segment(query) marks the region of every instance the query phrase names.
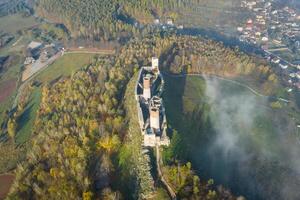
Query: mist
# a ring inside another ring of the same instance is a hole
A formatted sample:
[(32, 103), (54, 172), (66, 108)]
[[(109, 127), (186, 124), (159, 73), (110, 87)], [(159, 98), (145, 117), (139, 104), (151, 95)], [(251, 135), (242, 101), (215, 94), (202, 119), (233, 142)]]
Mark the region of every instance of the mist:
[(227, 186), (237, 195), (243, 195), (248, 199), (284, 199), (289, 200), (300, 199), (300, 143), (294, 134), (297, 130), (293, 121), (289, 119), (284, 111), (275, 111), (269, 108), (267, 99), (263, 99), (254, 95), (249, 91), (231, 83), (227, 86), (224, 82), (214, 78), (210, 78), (206, 77), (206, 95), (211, 108), (211, 119), (216, 134), (206, 147), (205, 152), (202, 150), (195, 156), (201, 172), (213, 178), (219, 184)]

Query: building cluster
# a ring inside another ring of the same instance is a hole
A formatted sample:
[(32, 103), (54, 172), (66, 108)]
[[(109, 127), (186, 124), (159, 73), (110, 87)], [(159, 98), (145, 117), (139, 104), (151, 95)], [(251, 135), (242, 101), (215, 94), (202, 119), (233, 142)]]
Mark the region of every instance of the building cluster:
[(253, 17), (247, 19), (247, 21), (239, 27), (237, 27), (237, 31), (238, 31), (240, 35), (239, 37), (241, 41), (243, 41), (255, 44), (260, 43), (260, 42), (265, 43), (268, 41), (267, 24), (267, 13), (269, 8), (270, 10), (270, 5), (261, 1), (242, 1), (241, 6), (241, 7), (246, 8), (252, 11), (253, 15), (252, 14)]
[[(243, 0), (240, 6), (250, 11), (250, 16), (244, 24), (237, 28), (237, 32), (239, 33), (239, 41), (245, 42), (262, 47), (265, 53), (265, 58), (275, 66), (279, 66), (275, 70), (280, 74), (282, 78), (289, 86), (287, 89), (290, 93), (292, 90), (290, 86), (295, 86), (300, 89), (300, 67), (299, 62), (292, 57), (295, 55), (300, 53), (300, 14), (293, 8), (286, 6), (283, 7), (272, 0)], [(283, 56), (285, 54), (290, 55), (288, 59)]]
[(242, 26), (238, 27), (237, 30), (240, 34), (240, 40), (249, 42), (255, 44), (259, 44), (268, 48), (268, 46), (288, 46), (287, 42), (288, 44), (293, 42), (297, 45), (289, 48), (300, 48), (300, 27), (299, 22), (300, 18), (300, 14), (296, 12), (296, 10), (287, 6), (282, 8), (278, 8), (272, 0), (245, 0), (241, 2), (241, 7), (248, 9), (252, 15), (247, 20)]
[(53, 44), (46, 44), (34, 41), (31, 41), (27, 47), (26, 52), (26, 57), (24, 63), (25, 66), (28, 65), (36, 63), (37, 61), (42, 63), (47, 61), (48, 59), (54, 55), (60, 50), (57, 45)]
[(137, 102), (138, 117), (141, 130), (144, 137), (144, 143), (143, 143), (145, 147), (151, 147), (163, 145), (169, 145), (170, 141), (167, 135), (167, 122), (166, 118), (165, 109), (161, 95), (162, 95), (164, 88), (164, 80), (162, 75), (159, 69), (159, 62), (158, 58), (152, 58), (152, 65), (148, 67), (142, 67), (139, 72), (139, 76), (136, 84), (135, 95)]

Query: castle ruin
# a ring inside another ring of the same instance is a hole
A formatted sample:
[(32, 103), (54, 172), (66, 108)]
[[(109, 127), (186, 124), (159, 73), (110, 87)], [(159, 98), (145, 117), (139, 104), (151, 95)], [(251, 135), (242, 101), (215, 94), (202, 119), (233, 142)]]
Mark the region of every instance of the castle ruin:
[(166, 133), (167, 127), (167, 121), (163, 101), (161, 96), (164, 88), (164, 80), (162, 75), (159, 70), (159, 59), (154, 57), (152, 60), (152, 65), (150, 66), (142, 67), (139, 72), (139, 76), (136, 85), (136, 89), (135, 94), (137, 102), (138, 115), (141, 131), (144, 137), (144, 141), (143, 145), (146, 147), (153, 147), (163, 145), (169, 145), (170, 141)]

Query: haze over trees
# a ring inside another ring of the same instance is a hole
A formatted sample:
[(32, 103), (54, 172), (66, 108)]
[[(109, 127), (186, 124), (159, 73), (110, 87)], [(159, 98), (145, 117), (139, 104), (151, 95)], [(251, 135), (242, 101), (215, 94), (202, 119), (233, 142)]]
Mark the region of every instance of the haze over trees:
[[(231, 75), (243, 74), (263, 80), (261, 76), (255, 76), (252, 71), (245, 73), (248, 65), (255, 66), (251, 58), (230, 49), (225, 48), (220, 44), (200, 38), (177, 36), (157, 36), (146, 37), (141, 41), (135, 39), (119, 51), (118, 55), (104, 58), (96, 58), (94, 63), (75, 73), (72, 77), (63, 79), (55, 83), (43, 86), (41, 102), (32, 136), (32, 147), (27, 154), (27, 160), (17, 168), (16, 179), (10, 194), (9, 199), (72, 198), (90, 199), (96, 197), (113, 195), (126, 198), (142, 197), (156, 190), (150, 174), (150, 158), (145, 158), (141, 152), (140, 133), (138, 128), (131, 124), (134, 114), (135, 105), (130, 103), (129, 98), (134, 102), (133, 95), (125, 97), (126, 113), (124, 106), (124, 95), (126, 86), (135, 71), (141, 66), (149, 64), (151, 56), (160, 56), (163, 61), (162, 69), (176, 73), (186, 70), (205, 73), (221, 73)], [(181, 158), (176, 155), (179, 151), (171, 146), (165, 168), (169, 179), (182, 197), (204, 197), (208, 199), (231, 195), (224, 190), (215, 190), (211, 183), (200, 182), (190, 166), (183, 163), (178, 170), (171, 159)], [(181, 173), (183, 182), (175, 182), (174, 173)], [(12, 137), (15, 124), (10, 120), (9, 131)], [(175, 133), (171, 144), (178, 144), (176, 135)], [(211, 68), (206, 68), (202, 65), (198, 68), (196, 62), (205, 64)], [(240, 68), (233, 66), (232, 59)], [(212, 59), (211, 56), (217, 56), (219, 60)], [(210, 49), (211, 54), (204, 49)], [(188, 190), (180, 190), (184, 187)], [(191, 185), (193, 189), (189, 191)]]

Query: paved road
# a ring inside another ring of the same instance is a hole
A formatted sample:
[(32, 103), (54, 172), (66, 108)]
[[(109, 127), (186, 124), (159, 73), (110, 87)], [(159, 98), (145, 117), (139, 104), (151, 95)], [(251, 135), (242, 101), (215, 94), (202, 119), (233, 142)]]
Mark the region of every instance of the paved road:
[(297, 67), (298, 66), (288, 61), (281, 57), (276, 55), (269, 50), (264, 50), (268, 55), (272, 55), (272, 56), (277, 58), (284, 62), (293, 67)]
[(75, 50), (77, 51), (73, 50), (75, 51), (67, 51), (63, 53), (66, 54), (70, 54), (79, 53), (92, 54), (96, 54), (111, 55), (115, 53), (115, 51), (113, 50), (108, 50), (90, 51), (84, 50), (86, 51)]

